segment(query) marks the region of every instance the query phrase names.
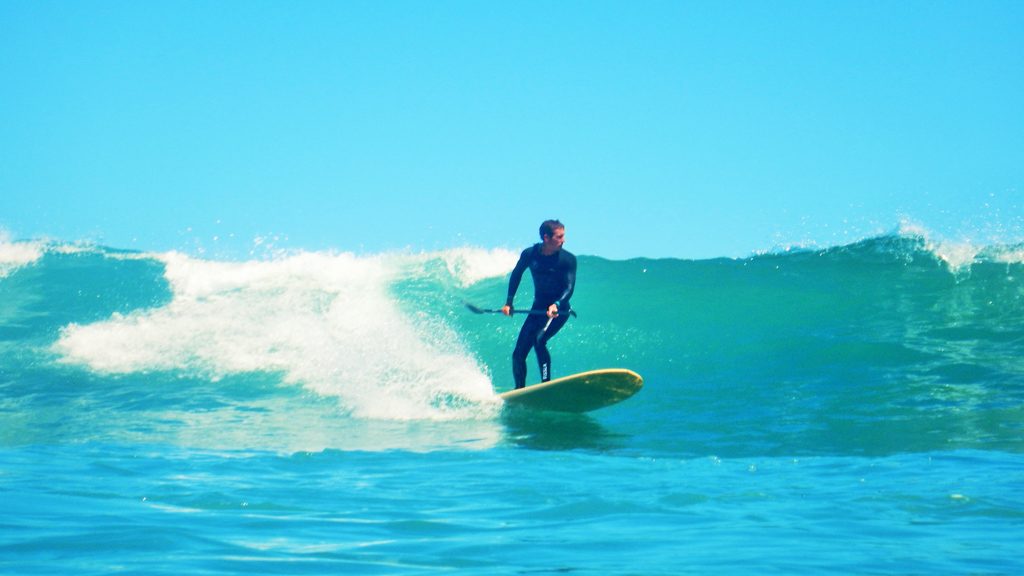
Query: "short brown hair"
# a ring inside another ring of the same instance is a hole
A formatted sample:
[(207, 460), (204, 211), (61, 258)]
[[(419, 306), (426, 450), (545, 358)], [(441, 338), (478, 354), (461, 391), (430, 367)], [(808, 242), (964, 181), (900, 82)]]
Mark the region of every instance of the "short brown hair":
[(550, 219), (552, 220), (547, 220), (542, 223), (539, 229), (540, 236), (542, 240), (547, 236), (553, 236), (556, 230), (565, 228), (563, 224), (557, 219)]

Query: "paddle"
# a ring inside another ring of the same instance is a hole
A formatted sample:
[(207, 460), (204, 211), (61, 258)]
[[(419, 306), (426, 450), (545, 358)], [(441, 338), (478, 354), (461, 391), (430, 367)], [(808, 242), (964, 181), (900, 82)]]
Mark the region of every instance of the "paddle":
[[(465, 305), (471, 311), (476, 314), (501, 314), (504, 312), (500, 309), (484, 309), (467, 302)], [(512, 314), (543, 315), (548, 314), (543, 310), (521, 310), (513, 309)], [(569, 314), (573, 317), (577, 316), (575, 311), (570, 310)]]

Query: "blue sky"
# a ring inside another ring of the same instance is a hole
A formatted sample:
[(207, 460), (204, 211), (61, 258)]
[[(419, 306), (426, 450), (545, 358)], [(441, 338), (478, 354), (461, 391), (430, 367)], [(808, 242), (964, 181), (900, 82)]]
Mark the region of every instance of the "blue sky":
[(37, 1), (1, 0), (0, 16), (0, 228), (15, 238), (90, 240), (125, 249), (201, 251), (209, 256), (245, 257), (257, 240), (283, 248), (372, 252), (473, 246), (518, 248), (533, 241), (540, 220), (556, 216), (567, 224), (567, 247), (579, 254), (697, 258), (735, 256), (791, 244), (848, 242), (893, 229), (906, 219), (946, 238), (983, 242), (1024, 240), (1024, 1), (484, 2)]

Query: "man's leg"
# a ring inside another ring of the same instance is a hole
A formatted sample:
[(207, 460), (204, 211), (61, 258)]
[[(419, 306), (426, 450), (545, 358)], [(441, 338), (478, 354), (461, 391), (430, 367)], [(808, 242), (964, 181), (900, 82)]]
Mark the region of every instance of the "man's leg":
[(543, 316), (530, 315), (524, 322), (518, 337), (516, 346), (512, 355), (512, 369), (516, 389), (525, 387), (527, 371), (526, 359), (530, 349), (534, 347), (540, 334), (547, 322), (547, 318)]
[(550, 380), (551, 374), (551, 357), (547, 347), (547, 342), (559, 332), (569, 319), (569, 314), (565, 313), (551, 319), (548, 319), (536, 337), (535, 349), (540, 371), (542, 383)]

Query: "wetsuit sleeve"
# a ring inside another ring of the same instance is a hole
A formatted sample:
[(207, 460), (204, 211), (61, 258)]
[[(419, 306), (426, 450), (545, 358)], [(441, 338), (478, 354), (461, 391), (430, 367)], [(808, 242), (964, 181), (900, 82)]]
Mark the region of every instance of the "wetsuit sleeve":
[(510, 277), (506, 302), (506, 305), (512, 306), (515, 295), (518, 289), (525, 271), (529, 265), (529, 254), (532, 249), (528, 248), (522, 252), (520, 258), (512, 272)]
[(573, 295), (575, 285), (577, 264), (575, 256), (566, 254), (567, 258), (566, 271), (566, 287), (564, 291), (558, 298), (555, 303), (559, 309), (564, 309), (566, 304)]

